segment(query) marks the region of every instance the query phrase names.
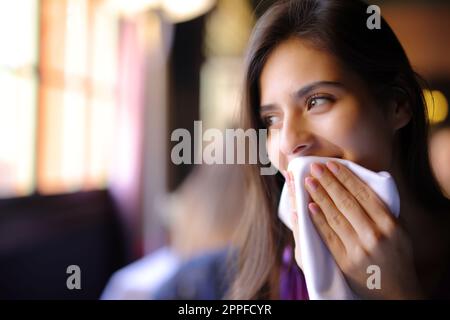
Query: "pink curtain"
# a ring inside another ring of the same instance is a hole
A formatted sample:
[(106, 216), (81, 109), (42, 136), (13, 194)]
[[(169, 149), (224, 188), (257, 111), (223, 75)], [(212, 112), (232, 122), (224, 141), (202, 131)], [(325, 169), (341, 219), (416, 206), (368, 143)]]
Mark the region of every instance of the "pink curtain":
[(114, 152), (114, 163), (110, 185), (110, 189), (122, 214), (122, 219), (135, 257), (142, 256), (142, 157), (143, 135), (143, 119), (145, 99), (144, 85), (145, 81), (145, 60), (146, 55), (145, 44), (140, 41), (139, 34), (141, 26), (140, 20), (122, 20), (120, 26), (118, 90), (117, 121), (117, 128)]

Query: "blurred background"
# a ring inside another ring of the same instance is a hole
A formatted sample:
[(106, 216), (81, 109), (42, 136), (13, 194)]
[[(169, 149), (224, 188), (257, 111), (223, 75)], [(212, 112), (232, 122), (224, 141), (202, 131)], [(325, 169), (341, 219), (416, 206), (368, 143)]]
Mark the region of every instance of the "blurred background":
[[(252, 28), (258, 16), (274, 1), (244, 0), (15, 0), (0, 2), (0, 299), (47, 299), (150, 298), (150, 291), (168, 279), (182, 262), (197, 255), (226, 246), (243, 208), (239, 206), (245, 193), (239, 166), (205, 167), (197, 165), (175, 165), (170, 161), (171, 131), (183, 127), (193, 134), (194, 120), (203, 120), (203, 129), (235, 127), (239, 101), (243, 55)], [(374, 1), (401, 41), (414, 67), (431, 86), (425, 93), (430, 120), (434, 125), (430, 134), (432, 163), (444, 191), (450, 196), (450, 128), (448, 112), (450, 93), (450, 7), (449, 1)], [(66, 285), (68, 265), (78, 265), (81, 270), (81, 290), (69, 290)], [(133, 262), (132, 268), (120, 269)]]

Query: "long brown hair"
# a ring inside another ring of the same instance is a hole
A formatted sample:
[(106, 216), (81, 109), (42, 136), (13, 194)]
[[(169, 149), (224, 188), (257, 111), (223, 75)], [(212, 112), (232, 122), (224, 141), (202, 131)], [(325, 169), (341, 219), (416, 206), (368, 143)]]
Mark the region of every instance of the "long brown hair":
[[(381, 28), (372, 30), (366, 26), (368, 5), (358, 0), (290, 0), (277, 2), (258, 20), (250, 40), (246, 61), (245, 78), (241, 124), (244, 129), (258, 129), (265, 128), (258, 115), (258, 110), (260, 95), (259, 80), (262, 69), (268, 57), (277, 45), (291, 37), (297, 37), (321, 50), (325, 50), (336, 56), (344, 66), (357, 74), (367, 85), (376, 99), (384, 100), (401, 97), (409, 103), (412, 115), (411, 121), (398, 132), (399, 144), (396, 149), (402, 171), (401, 175), (413, 196), (427, 208), (441, 208), (448, 203), (442, 195), (430, 168), (427, 145), (428, 124), (422, 89), (403, 49), (395, 35), (383, 18), (381, 18)], [(278, 280), (282, 251), (288, 242), (292, 241), (291, 232), (284, 227), (277, 217), (277, 205), (283, 180), (280, 174), (273, 176), (260, 176), (260, 165), (246, 165), (247, 207), (238, 232), (239, 257), (237, 268), (238, 272), (229, 294), (229, 298), (246, 299), (266, 299), (279, 297)]]

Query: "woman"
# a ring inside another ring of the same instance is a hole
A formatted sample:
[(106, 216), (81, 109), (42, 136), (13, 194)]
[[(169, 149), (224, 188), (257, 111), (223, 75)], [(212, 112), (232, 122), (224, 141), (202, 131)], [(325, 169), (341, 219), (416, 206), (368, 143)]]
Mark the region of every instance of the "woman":
[[(272, 163), (284, 175), (289, 161), (296, 157), (312, 155), (348, 159), (374, 171), (388, 170), (395, 178), (401, 197), (401, 217), (396, 221), (370, 189), (349, 171), (335, 163), (329, 163), (325, 166), (313, 165), (305, 185), (313, 200), (309, 205), (313, 222), (354, 292), (362, 298), (402, 299), (413, 298), (448, 297), (450, 286), (446, 279), (450, 254), (448, 245), (449, 203), (441, 194), (430, 168), (427, 150), (427, 120), (421, 88), (402, 47), (386, 22), (382, 19), (380, 29), (367, 29), (367, 5), (360, 1), (316, 0), (295, 0), (276, 3), (259, 19), (251, 39), (247, 59), (244, 105), (242, 119), (244, 128), (268, 128), (267, 150)], [(238, 272), (228, 297), (242, 299), (301, 298), (301, 273), (293, 258), (290, 263), (285, 258), (298, 256), (298, 252), (286, 252), (286, 248), (295, 248), (295, 235), (277, 218), (277, 208), (283, 176), (261, 176), (258, 165), (247, 167), (248, 206), (240, 227)], [(382, 271), (381, 290), (369, 290), (366, 286), (367, 277), (366, 270), (368, 265), (378, 265)], [(292, 276), (292, 268), (294, 264), (298, 276)], [(292, 224), (298, 223), (294, 212)]]

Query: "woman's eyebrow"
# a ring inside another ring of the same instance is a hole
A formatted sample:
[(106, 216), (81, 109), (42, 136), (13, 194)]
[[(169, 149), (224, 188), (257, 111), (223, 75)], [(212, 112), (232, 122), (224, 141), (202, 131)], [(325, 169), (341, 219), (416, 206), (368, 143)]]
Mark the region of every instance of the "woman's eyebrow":
[(341, 89), (345, 86), (342, 83), (334, 81), (318, 81), (309, 84), (301, 88), (295, 92), (294, 91), (293, 97), (298, 99), (303, 97), (307, 95), (312, 91), (313, 91), (319, 87), (327, 86), (336, 87), (337, 87)]
[(267, 104), (269, 105), (264, 105), (260, 106), (259, 111), (260, 114), (267, 112), (269, 112), (277, 109), (275, 105), (273, 104)]
[[(344, 89), (344, 85), (342, 83), (334, 81), (317, 81), (309, 84), (303, 87), (296, 91), (292, 94), (294, 99), (300, 99), (307, 95), (312, 91), (320, 87), (328, 86), (331, 87), (336, 87), (340, 89)], [(276, 105), (274, 104), (268, 104), (266, 105), (261, 105), (259, 109), (260, 114), (261, 113), (268, 112), (272, 111), (276, 109)]]

